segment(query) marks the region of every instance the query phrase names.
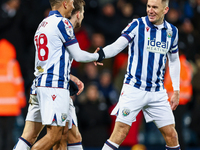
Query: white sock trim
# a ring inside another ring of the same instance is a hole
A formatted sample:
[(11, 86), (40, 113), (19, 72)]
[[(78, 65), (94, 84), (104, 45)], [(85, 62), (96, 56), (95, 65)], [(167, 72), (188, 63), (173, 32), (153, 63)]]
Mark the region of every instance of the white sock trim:
[(117, 148), (119, 148), (119, 145), (113, 142), (108, 139), (107, 141), (111, 144)]
[(172, 148), (176, 148), (180, 147), (180, 145), (174, 146), (173, 147), (165, 145), (167, 146), (165, 147)]

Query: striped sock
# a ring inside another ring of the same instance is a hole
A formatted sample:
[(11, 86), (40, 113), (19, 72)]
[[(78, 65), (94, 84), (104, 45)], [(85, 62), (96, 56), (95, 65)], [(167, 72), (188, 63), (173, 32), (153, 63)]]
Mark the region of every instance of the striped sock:
[(109, 140), (107, 140), (104, 144), (104, 145), (102, 149), (103, 150), (117, 150), (119, 146), (119, 145)]
[(166, 145), (166, 150), (181, 150), (180, 147), (180, 145), (174, 146), (175, 147), (170, 147)]
[(83, 150), (82, 143), (80, 142), (76, 143), (68, 144), (67, 145), (68, 150)]
[(17, 143), (13, 149), (14, 150), (30, 150), (31, 146), (32, 146), (28, 141), (21, 137), (20, 137)]

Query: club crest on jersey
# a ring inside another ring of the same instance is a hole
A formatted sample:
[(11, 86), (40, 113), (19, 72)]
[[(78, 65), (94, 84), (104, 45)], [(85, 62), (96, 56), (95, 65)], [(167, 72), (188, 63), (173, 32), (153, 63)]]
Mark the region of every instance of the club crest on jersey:
[(172, 30), (167, 30), (167, 37), (170, 38), (171, 38), (173, 33)]
[(126, 108), (125, 107), (122, 111), (123, 116), (128, 116), (130, 113), (130, 109)]
[(168, 51), (169, 42), (167, 41), (168, 42), (164, 42), (156, 41), (155, 37), (153, 40), (150, 40), (150, 38), (148, 38), (147, 45), (147, 50), (150, 52), (164, 54), (166, 54)]
[(67, 33), (70, 37), (73, 36), (73, 29), (71, 28), (66, 28), (66, 31)]
[(75, 37), (73, 31), (73, 29), (71, 28), (67, 28), (66, 26), (66, 32), (69, 37), (67, 38), (72, 39), (76, 38)]
[(67, 114), (66, 113), (62, 113), (61, 116), (62, 122), (66, 120), (67, 116)]

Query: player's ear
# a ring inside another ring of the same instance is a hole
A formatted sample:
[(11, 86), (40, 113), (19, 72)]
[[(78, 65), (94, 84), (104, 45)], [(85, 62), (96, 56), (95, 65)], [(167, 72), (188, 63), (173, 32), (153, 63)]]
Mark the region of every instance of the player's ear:
[(168, 10), (169, 12), (169, 7), (167, 5), (164, 10), (164, 14), (167, 14)]
[(67, 3), (68, 5), (67, 1), (63, 1), (62, 3), (65, 9), (67, 8)]
[(80, 11), (77, 11), (77, 15), (76, 13), (78, 20), (80, 17)]

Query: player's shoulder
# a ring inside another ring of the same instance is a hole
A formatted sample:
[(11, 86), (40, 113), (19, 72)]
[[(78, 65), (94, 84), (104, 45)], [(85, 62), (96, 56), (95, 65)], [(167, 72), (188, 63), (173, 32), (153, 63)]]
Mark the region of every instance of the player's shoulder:
[(140, 19), (141, 18), (133, 18), (130, 24), (138, 24)]
[(139, 20), (134, 18), (127, 26), (126, 28), (128, 28), (132, 26), (133, 27), (134, 25), (134, 28), (138, 26), (139, 22)]
[(131, 21), (132, 22), (128, 24), (130, 25), (138, 26), (140, 24), (145, 24), (146, 20), (146, 16), (143, 17), (135, 18)]
[(62, 20), (62, 21), (67, 28), (73, 28), (73, 26), (69, 19), (63, 17)]
[(164, 22), (166, 25), (168, 29), (174, 30), (178, 31), (178, 28), (172, 24), (165, 20), (164, 21)]

